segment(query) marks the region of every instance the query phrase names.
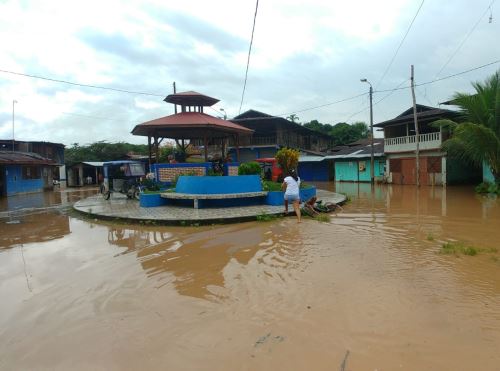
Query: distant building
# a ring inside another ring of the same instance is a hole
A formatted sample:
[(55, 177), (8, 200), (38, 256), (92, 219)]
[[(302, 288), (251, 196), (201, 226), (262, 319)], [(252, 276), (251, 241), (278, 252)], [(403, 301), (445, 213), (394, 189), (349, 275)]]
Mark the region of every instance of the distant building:
[[(309, 154), (320, 155), (328, 149), (332, 147), (332, 140), (330, 136), (319, 133), (310, 129), (281, 117), (276, 117), (254, 110), (249, 110), (231, 119), (231, 121), (254, 131), (252, 136), (241, 138), (239, 142), (240, 162), (245, 162), (260, 158), (265, 158), (274, 157), (277, 151), (282, 147), (293, 148)], [(230, 139), (228, 146), (230, 157), (235, 158), (235, 150), (236, 144), (234, 140)]]
[[(334, 152), (326, 157), (334, 161), (335, 174), (334, 181), (357, 182), (371, 182), (371, 139), (363, 139), (343, 146), (335, 147)], [(375, 181), (383, 181), (384, 177), (386, 163), (384, 151), (384, 139), (375, 138), (373, 143), (374, 161), (374, 177)]]
[[(431, 123), (440, 119), (457, 119), (459, 112), (421, 105), (417, 105), (417, 118), (419, 127), (420, 171), (419, 177), (421, 185), (442, 185), (460, 183), (477, 182), (481, 177), (481, 170), (458, 160), (449, 157), (441, 148), (442, 143), (449, 138), (449, 133), (441, 128), (432, 126)], [(392, 119), (373, 125), (384, 130), (384, 150), (387, 158), (386, 163), (386, 178), (389, 183), (400, 184), (416, 184), (416, 140), (413, 111), (412, 107)]]
[[(31, 153), (41, 156), (42, 158), (50, 160), (55, 165), (51, 167), (52, 170), (51, 179), (59, 181), (62, 187), (66, 182), (66, 177), (64, 165), (64, 145), (59, 143), (46, 142), (42, 141), (21, 141), (15, 140), (14, 142), (11, 140), (0, 139), (0, 151)], [(52, 187), (52, 180), (51, 180), (50, 184), (46, 184), (44, 188), (48, 188)]]
[(103, 162), (81, 162), (67, 167), (67, 187), (76, 187), (88, 185), (92, 185), (99, 184), (100, 180), (103, 176)]
[(53, 188), (54, 174), (58, 174), (58, 165), (54, 160), (43, 157), (35, 153), (6, 151), (0, 150), (0, 196), (9, 196), (22, 193), (40, 192), (44, 190)]

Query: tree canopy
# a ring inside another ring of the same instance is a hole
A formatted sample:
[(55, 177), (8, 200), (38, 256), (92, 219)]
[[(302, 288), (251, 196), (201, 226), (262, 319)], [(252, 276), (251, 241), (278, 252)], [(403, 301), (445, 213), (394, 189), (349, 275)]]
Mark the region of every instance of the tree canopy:
[(369, 137), (369, 129), (365, 122), (357, 122), (353, 124), (341, 123), (337, 123), (336, 125), (324, 124), (321, 123), (316, 120), (313, 120), (308, 123), (305, 123), (304, 126), (312, 130), (331, 136), (333, 140), (334, 145), (343, 145), (362, 139)]
[(494, 176), (497, 183), (500, 182), (500, 88), (499, 75), (500, 71), (498, 71), (482, 83), (477, 82), (472, 84), (477, 93), (473, 94), (456, 93), (453, 97), (453, 103), (460, 107), (462, 115), (461, 119), (456, 122), (449, 120), (438, 120), (435, 124), (450, 127), (453, 133), (452, 137), (443, 144), (443, 148), (452, 155), (480, 166), (485, 163), (489, 166)]
[(139, 145), (122, 142), (114, 143), (110, 143), (103, 141), (99, 141), (88, 145), (82, 146), (75, 142), (71, 147), (65, 149), (65, 164), (70, 165), (85, 161), (108, 161), (117, 160), (125, 158), (127, 154), (131, 153), (143, 155), (148, 155), (148, 145)]

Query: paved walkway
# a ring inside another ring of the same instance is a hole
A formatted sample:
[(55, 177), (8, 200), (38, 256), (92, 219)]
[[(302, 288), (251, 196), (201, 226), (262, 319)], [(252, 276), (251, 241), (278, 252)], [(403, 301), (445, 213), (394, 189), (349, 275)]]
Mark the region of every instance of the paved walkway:
[[(110, 200), (104, 200), (100, 195), (88, 197), (75, 203), (74, 208), (78, 211), (95, 217), (127, 219), (137, 221), (154, 221), (166, 224), (199, 223), (221, 222), (225, 223), (248, 219), (254, 219), (259, 215), (277, 215), (283, 213), (284, 206), (277, 206), (265, 205), (217, 208), (211, 208), (193, 209), (192, 207), (172, 206), (165, 206), (145, 208), (139, 206), (138, 200), (128, 200), (125, 195), (113, 193)], [(347, 199), (344, 195), (323, 190), (317, 190), (317, 199), (326, 202), (343, 203)], [(290, 207), (290, 215), (294, 209)]]

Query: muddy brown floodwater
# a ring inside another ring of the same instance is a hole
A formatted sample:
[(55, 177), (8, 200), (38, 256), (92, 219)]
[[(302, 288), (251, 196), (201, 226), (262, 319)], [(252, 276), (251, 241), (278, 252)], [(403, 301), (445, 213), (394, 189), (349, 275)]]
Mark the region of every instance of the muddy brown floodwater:
[[(500, 200), (476, 196), (471, 188), (396, 187), (343, 184), (336, 191), (348, 193), (353, 200), (327, 222), (307, 220), (297, 225), (295, 218), (206, 227), (167, 227), (116, 225), (84, 220), (62, 208), (17, 215), (19, 224), (6, 224), (7, 218), (0, 219), (0, 369), (199, 370), (340, 370), (345, 359), (345, 370), (500, 370), (500, 253)], [(443, 242), (458, 242), (475, 247), (480, 252), (474, 256), (439, 253)], [(319, 186), (333, 189), (330, 183)]]

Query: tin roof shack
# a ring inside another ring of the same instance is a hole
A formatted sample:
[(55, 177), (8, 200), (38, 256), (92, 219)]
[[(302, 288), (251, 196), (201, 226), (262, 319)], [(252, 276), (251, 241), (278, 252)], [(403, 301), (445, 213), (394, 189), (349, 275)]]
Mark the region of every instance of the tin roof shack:
[[(281, 117), (277, 117), (254, 110), (249, 110), (233, 118), (232, 121), (240, 125), (253, 130), (253, 135), (244, 138), (240, 138), (239, 145), (241, 162), (249, 161), (259, 158), (274, 157), (277, 150), (282, 147), (287, 147), (297, 149), (303, 152), (319, 155), (323, 152), (332, 147), (332, 139), (328, 136), (309, 129), (299, 124), (293, 122)], [(228, 145), (231, 153), (234, 153), (235, 142), (230, 140)]]
[(86, 185), (93, 185), (98, 184), (102, 181), (103, 177), (103, 162), (81, 162), (68, 167), (67, 168), (67, 187), (78, 187)]
[(52, 189), (53, 185), (54, 174), (58, 165), (54, 160), (43, 157), (35, 153), (20, 152), (4, 151), (0, 150), (0, 196), (9, 196), (22, 193), (40, 192), (46, 189)]
[[(325, 157), (334, 161), (335, 181), (344, 182), (371, 182), (371, 139), (363, 139), (343, 146), (335, 147), (330, 155)], [(374, 138), (373, 144), (374, 160), (374, 175), (375, 181), (380, 182), (384, 180), (385, 166), (384, 143), (384, 139)]]
[[(445, 129), (432, 126), (433, 122), (439, 119), (449, 119), (454, 120), (459, 116), (459, 112), (450, 110), (421, 105), (417, 105), (417, 119), (419, 127), (419, 140), (420, 164), (419, 179), (421, 185), (442, 185), (458, 183), (476, 182), (481, 175), (481, 170), (447, 156), (441, 149), (441, 145), (450, 135)], [(398, 184), (416, 184), (416, 139), (413, 112), (413, 108), (409, 108), (393, 119), (378, 123), (373, 126), (384, 130), (384, 150), (387, 158), (386, 162), (387, 182)]]
[[(66, 178), (64, 162), (64, 145), (59, 143), (46, 142), (42, 141), (22, 141), (14, 140), (16, 141), (0, 139), (0, 151), (12, 151), (38, 154), (42, 157), (53, 161), (57, 167), (53, 169), (53, 179), (60, 181), (60, 185), (64, 186)], [(48, 184), (45, 186), (50, 188), (53, 184)]]

